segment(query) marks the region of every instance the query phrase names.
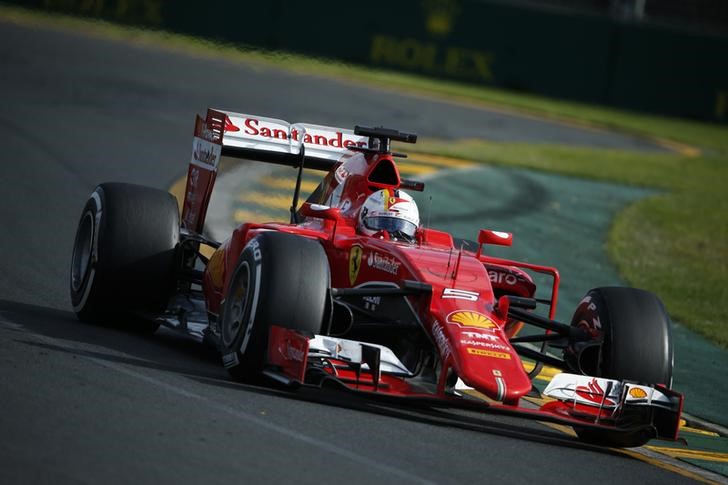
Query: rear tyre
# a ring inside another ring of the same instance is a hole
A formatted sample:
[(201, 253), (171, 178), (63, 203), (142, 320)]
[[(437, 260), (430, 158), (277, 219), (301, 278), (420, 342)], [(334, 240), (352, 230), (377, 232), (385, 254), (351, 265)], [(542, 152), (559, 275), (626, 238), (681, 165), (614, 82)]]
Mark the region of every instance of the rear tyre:
[[(673, 349), (669, 316), (658, 297), (647, 291), (633, 288), (615, 287), (603, 287), (590, 290), (576, 309), (571, 325), (587, 329), (601, 345), (593, 346), (582, 352), (578, 345), (572, 346), (565, 352), (567, 360), (578, 361), (578, 366), (585, 374), (620, 380), (630, 380), (648, 384), (661, 384), (671, 387), (673, 368)], [(610, 446), (639, 446), (647, 442), (652, 436), (648, 434), (640, 434), (626, 438), (620, 435), (596, 430), (575, 429), (580, 438), (589, 442)]]
[(96, 188), (83, 209), (75, 239), (70, 272), (70, 293), (73, 306), (78, 318), (82, 321), (120, 325), (135, 330), (153, 332), (158, 328), (158, 324), (144, 318), (164, 311), (173, 292), (175, 283), (176, 249), (179, 239), (179, 211), (176, 198), (167, 192), (137, 185), (118, 183), (103, 183)]
[(264, 232), (249, 241), (240, 256), (238, 265), (232, 276), (222, 308), (220, 322), (220, 339), (224, 365), (235, 379), (246, 382), (257, 382), (265, 364), (269, 330), (271, 324), (300, 331), (309, 334), (319, 334), (327, 316), (328, 295), (330, 276), (328, 261), (324, 250), (317, 241), (290, 234), (274, 232)]

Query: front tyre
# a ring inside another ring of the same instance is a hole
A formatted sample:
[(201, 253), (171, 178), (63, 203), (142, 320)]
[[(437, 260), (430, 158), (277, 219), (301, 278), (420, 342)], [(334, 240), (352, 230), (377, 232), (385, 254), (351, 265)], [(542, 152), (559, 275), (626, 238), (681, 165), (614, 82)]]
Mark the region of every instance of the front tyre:
[[(601, 345), (575, 344), (566, 349), (565, 355), (566, 361), (577, 362), (578, 369), (586, 374), (619, 380), (630, 380), (650, 385), (661, 384), (671, 387), (673, 368), (673, 349), (669, 316), (658, 297), (647, 291), (633, 288), (615, 287), (603, 287), (590, 290), (577, 307), (571, 324), (585, 329), (594, 337), (594, 342), (601, 341)], [(619, 432), (574, 428), (578, 436), (584, 441), (601, 445), (625, 447), (641, 446), (654, 436), (650, 431), (625, 436)], [(650, 418), (635, 416), (636, 421)]]
[[(587, 329), (596, 339), (603, 341), (598, 352), (591, 352), (582, 357), (580, 368), (590, 370), (587, 374), (622, 380), (631, 380), (649, 384), (661, 384), (671, 387), (673, 367), (673, 349), (671, 337), (670, 319), (662, 303), (657, 296), (645, 290), (621, 287), (603, 287), (590, 290), (577, 307), (571, 325)], [(575, 350), (572, 346), (567, 352), (567, 358), (570, 357), (569, 352)]]
[(327, 314), (326, 310), (329, 296), (330, 273), (327, 257), (321, 245), (314, 240), (290, 234), (275, 232), (264, 232), (250, 240), (244, 249), (232, 277), (222, 306), (220, 322), (220, 339), (224, 365), (235, 379), (248, 382), (256, 382), (265, 364), (269, 330), (271, 324), (300, 331), (311, 335), (320, 333)]
[(175, 196), (161, 190), (125, 183), (105, 183), (99, 185), (90, 196), (82, 212), (76, 235), (71, 263), (70, 280), (71, 301), (78, 318), (83, 321), (101, 323), (121, 323), (138, 330), (155, 331), (159, 324), (139, 319), (139, 315), (152, 315), (163, 312), (174, 290), (175, 278), (176, 248), (179, 241), (179, 211)]

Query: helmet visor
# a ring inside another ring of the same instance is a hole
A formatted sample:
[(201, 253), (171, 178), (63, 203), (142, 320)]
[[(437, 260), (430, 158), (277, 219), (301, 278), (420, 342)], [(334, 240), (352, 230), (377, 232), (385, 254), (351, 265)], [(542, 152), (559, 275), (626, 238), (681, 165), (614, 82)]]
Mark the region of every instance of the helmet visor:
[(391, 234), (402, 233), (410, 238), (414, 237), (417, 227), (414, 223), (408, 221), (400, 218), (390, 217), (370, 217), (364, 219), (364, 225), (368, 228), (375, 231), (380, 231), (385, 230)]

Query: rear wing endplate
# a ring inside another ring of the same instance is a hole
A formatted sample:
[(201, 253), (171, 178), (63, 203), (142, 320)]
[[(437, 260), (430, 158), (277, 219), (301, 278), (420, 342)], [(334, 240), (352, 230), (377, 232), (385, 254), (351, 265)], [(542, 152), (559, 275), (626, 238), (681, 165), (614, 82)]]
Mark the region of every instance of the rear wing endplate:
[(195, 125), (191, 160), (189, 164), (184, 203), (183, 202), (181, 227), (201, 235), (208, 206), (221, 156), (225, 119), (225, 114), (209, 109), (205, 119), (197, 115)]

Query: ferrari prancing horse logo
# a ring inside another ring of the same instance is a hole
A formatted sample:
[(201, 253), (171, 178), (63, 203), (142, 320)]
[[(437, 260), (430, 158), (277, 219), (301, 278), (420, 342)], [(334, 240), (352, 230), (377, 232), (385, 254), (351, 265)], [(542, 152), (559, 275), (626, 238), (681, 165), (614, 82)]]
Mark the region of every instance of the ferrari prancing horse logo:
[(363, 252), (362, 247), (354, 244), (351, 248), (349, 256), (349, 280), (351, 285), (354, 285), (357, 279), (361, 265), (362, 256)]

